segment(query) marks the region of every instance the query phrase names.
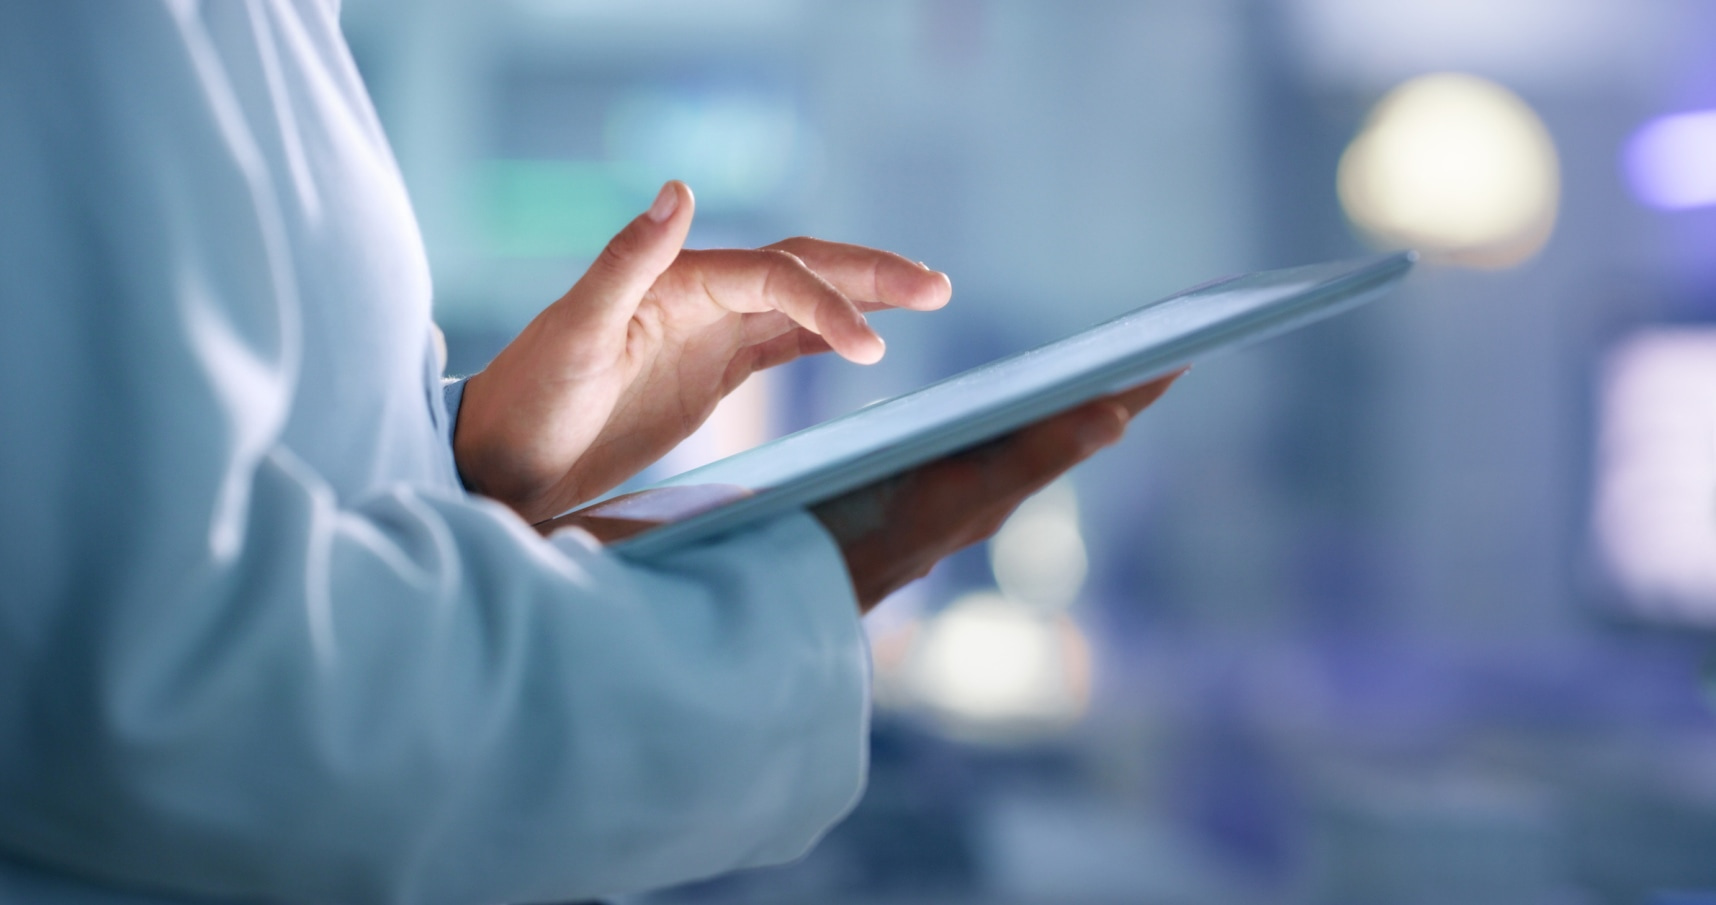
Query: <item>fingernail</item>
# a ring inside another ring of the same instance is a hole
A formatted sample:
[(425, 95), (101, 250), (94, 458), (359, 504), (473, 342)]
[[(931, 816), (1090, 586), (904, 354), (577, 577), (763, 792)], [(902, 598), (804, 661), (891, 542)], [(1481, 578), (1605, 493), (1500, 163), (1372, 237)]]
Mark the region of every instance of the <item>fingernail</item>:
[(886, 349), (885, 342), (880, 335), (872, 332), (866, 349), (862, 355), (861, 362), (867, 364), (873, 364), (879, 361), (884, 357)]
[(679, 202), (678, 194), (672, 182), (664, 185), (656, 198), (647, 212), (648, 218), (657, 223), (665, 222), (676, 211)]

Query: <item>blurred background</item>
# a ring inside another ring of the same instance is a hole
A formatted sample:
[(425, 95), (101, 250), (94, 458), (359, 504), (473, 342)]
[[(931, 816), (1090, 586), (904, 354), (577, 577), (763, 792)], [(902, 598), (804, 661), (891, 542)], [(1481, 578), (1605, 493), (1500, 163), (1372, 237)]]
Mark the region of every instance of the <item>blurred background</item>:
[(870, 792), (806, 861), (644, 897), (648, 903), (1611, 903), (1716, 901), (1716, 722), (1702, 682), (1709, 626), (1716, 624), (1716, 4), (1688, 0), (346, 0), (348, 33), (406, 172), (430, 248), (453, 373), (475, 372), (671, 177), (688, 180), (700, 198), (692, 245), (757, 245), (799, 233), (887, 247), (950, 273), (956, 302), (942, 313), (879, 317), (891, 353), (881, 366), (806, 360), (750, 382), (654, 474), (675, 472), (1083, 327), (1212, 277), (1415, 245), (1427, 258), (1405, 289), (1382, 303), (1269, 344), (1203, 361), (1126, 440), (1028, 504), (991, 544), (954, 559), (870, 618), (878, 692)]

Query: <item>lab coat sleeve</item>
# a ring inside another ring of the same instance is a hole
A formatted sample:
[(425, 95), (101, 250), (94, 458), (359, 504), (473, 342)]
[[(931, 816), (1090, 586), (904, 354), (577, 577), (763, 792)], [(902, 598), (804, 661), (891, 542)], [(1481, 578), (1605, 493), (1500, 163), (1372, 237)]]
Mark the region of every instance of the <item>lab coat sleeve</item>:
[[(449, 488), (398, 486), (345, 502), (279, 438), (294, 395), (299, 306), (271, 185), (186, 3), (4, 3), (0, 18), (0, 401), (0, 851), (64, 873), (170, 893), (276, 901), (460, 903), (562, 899), (617, 893), (796, 857), (853, 803), (862, 782), (867, 709), (864, 641), (837, 550), (808, 516), (798, 515), (639, 566), (608, 555), (576, 531), (543, 540), (502, 507)], [(172, 91), (197, 103), (158, 102)]]

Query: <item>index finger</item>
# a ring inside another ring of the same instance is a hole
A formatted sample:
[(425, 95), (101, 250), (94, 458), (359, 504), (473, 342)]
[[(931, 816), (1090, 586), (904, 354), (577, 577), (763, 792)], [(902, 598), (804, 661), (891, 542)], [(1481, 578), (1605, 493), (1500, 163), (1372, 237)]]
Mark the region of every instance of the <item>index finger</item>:
[(767, 247), (791, 253), (850, 298), (866, 307), (897, 307), (923, 311), (939, 309), (951, 299), (951, 282), (946, 275), (894, 253), (868, 247), (804, 237), (794, 237)]

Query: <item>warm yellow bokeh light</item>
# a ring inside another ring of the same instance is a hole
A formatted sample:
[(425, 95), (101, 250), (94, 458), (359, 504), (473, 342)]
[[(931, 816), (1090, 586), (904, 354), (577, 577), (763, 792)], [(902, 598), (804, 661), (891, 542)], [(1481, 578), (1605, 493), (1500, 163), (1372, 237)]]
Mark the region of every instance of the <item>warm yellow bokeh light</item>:
[(1433, 257), (1472, 266), (1499, 268), (1520, 263), (1540, 250), (1550, 235), (1557, 214), (1560, 188), (1559, 164), (1553, 141), (1540, 119), (1522, 99), (1502, 86), (1471, 75), (1445, 73), (1418, 77), (1393, 90), (1378, 104), (1363, 130), (1347, 149), (1339, 165), (1338, 188), (1343, 207), (1355, 223), (1383, 244), (1413, 246)]

